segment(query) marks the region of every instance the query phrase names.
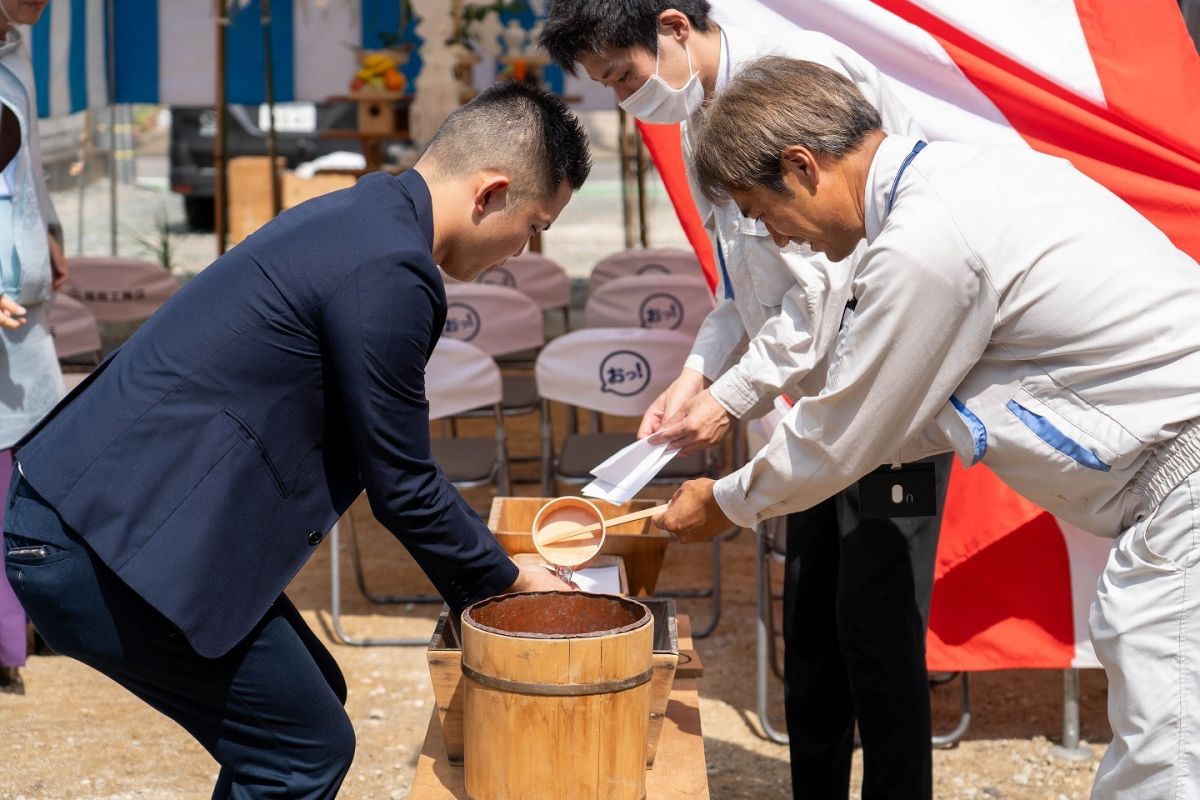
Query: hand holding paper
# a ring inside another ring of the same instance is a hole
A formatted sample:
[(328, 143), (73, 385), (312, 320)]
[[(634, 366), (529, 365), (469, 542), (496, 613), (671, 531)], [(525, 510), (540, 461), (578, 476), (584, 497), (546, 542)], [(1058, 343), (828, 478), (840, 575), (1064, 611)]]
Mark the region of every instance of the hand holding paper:
[(653, 445), (646, 439), (641, 439), (610, 457), (591, 471), (596, 479), (582, 489), (583, 496), (596, 498), (619, 504), (630, 500), (679, 452), (679, 448), (668, 444)]

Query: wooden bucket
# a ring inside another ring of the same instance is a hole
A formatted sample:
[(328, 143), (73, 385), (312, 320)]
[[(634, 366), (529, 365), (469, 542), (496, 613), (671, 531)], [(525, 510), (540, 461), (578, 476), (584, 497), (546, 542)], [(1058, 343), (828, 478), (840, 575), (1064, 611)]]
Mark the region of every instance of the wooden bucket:
[(470, 606), (462, 616), (462, 673), (466, 687), (463, 725), (465, 788), (472, 800), (640, 800), (645, 796), (646, 743), (652, 671), (653, 625), (649, 608), (626, 598), (577, 592), (543, 592), (500, 596)]

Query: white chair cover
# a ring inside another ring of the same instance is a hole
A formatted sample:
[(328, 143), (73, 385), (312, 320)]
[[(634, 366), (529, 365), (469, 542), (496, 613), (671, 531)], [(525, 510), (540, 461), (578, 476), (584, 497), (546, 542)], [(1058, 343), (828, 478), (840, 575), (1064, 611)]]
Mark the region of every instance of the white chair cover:
[(568, 307), (570, 303), (570, 281), (565, 271), (555, 262), (539, 254), (528, 252), (510, 259), (504, 265), (492, 269), (480, 275), (476, 282), (481, 284), (498, 285), (519, 291), (532, 299), (545, 311)]
[(498, 367), (490, 356), (475, 346), (442, 336), (425, 368), (425, 386), (431, 420), (458, 415), (482, 407), (499, 403), (502, 395), (502, 378)]
[(57, 293), (49, 313), (49, 323), (57, 357), (61, 360), (84, 355), (98, 354), (101, 349), (100, 334), (96, 318), (81, 302), (63, 293)]
[(676, 330), (694, 337), (701, 324), (714, 307), (714, 299), (705, 279), (699, 275), (674, 275), (636, 276), (618, 278), (603, 284), (588, 297), (585, 312), (587, 327), (638, 327), (656, 329)]
[(635, 249), (623, 251), (604, 258), (594, 266), (589, 278), (588, 291), (589, 295), (606, 283), (612, 280), (633, 275), (660, 276), (671, 274), (681, 274), (695, 276), (703, 276), (702, 267), (693, 252), (674, 248), (654, 248), (652, 249)]
[(541, 308), (531, 299), (517, 290), (485, 284), (448, 282), (446, 286), (448, 310), (442, 336), (468, 342), (494, 357), (539, 348), (544, 344), (543, 317)]
[(146, 319), (179, 289), (178, 282), (172, 274), (160, 265), (146, 261), (118, 258), (79, 257), (70, 259), (70, 276), (62, 292), (80, 301), (89, 309), (99, 322), (127, 322)]
[(548, 343), (537, 359), (535, 373), (539, 393), (542, 397), (582, 408), (619, 416), (640, 416), (650, 404), (679, 374), (690, 351), (693, 338), (674, 331), (636, 328), (592, 328), (565, 334)]

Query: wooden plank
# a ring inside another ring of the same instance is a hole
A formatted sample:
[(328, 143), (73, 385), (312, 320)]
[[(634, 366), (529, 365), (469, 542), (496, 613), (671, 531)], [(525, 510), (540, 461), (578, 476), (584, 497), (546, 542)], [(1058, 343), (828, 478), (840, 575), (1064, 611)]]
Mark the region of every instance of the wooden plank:
[(676, 619), (679, 653), (679, 659), (676, 671), (676, 679), (697, 679), (703, 676), (703, 665), (699, 654), (695, 649), (691, 634), (690, 617), (684, 614), (678, 614)]

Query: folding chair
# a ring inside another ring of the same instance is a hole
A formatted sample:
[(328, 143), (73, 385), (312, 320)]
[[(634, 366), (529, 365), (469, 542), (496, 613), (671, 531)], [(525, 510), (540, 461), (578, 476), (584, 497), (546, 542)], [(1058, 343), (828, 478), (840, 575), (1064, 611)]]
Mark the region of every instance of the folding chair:
[(537, 253), (528, 252), (510, 259), (503, 265), (487, 271), (479, 276), (477, 283), (501, 286), (519, 291), (536, 302), (544, 313), (561, 313), (564, 333), (570, 329), (569, 314), (571, 288), (569, 276), (556, 262)]
[(99, 364), (101, 347), (100, 333), (96, 319), (82, 303), (65, 294), (57, 294), (49, 312), (49, 323), (57, 357), (63, 372), (64, 383), (67, 391), (73, 389)]
[[(503, 387), (502, 409), (505, 416), (517, 416), (537, 412), (540, 408), (535, 382), (529, 374), (512, 374), (511, 370), (530, 369), (544, 342), (543, 313), (535, 301), (517, 290), (495, 285), (446, 281), (448, 309), (442, 337), (468, 342), (491, 356), (502, 369), (511, 371), (502, 375)], [(485, 407), (478, 407), (468, 412), (454, 415), (464, 417), (489, 416), (490, 410)], [(448, 425), (453, 435), (458, 432), (453, 418), (448, 418)]]
[[(431, 443), (434, 458), (453, 485), (460, 490), (495, 483), (500, 494), (511, 494), (504, 419), (501, 408), (502, 384), (499, 370), (492, 358), (472, 345), (443, 337), (426, 365), (425, 380), (431, 420), (457, 415), (479, 407), (481, 402), (489, 405), (495, 421), (494, 438), (434, 438)], [(349, 636), (341, 625), (341, 599), (339, 521), (331, 531), (331, 627), (336, 638), (344, 644), (359, 646), (401, 645), (412, 646), (425, 644), (429, 637), (360, 639)], [(351, 535), (351, 556), (358, 588), (369, 601), (376, 604), (442, 603), (442, 598), (434, 595), (376, 595), (367, 588), (353, 516), (346, 515)]]
[[(673, 331), (636, 328), (593, 328), (568, 333), (547, 344), (538, 359), (535, 374), (542, 401), (542, 453), (543, 491), (546, 496), (556, 496), (558, 483), (583, 484), (593, 480), (589, 470), (635, 440), (635, 434), (602, 432), (568, 433), (559, 453), (555, 455), (549, 401), (555, 400), (568, 406), (614, 416), (639, 417), (679, 373), (691, 349), (692, 337)], [(673, 484), (710, 474), (712, 462), (707, 452), (677, 458), (670, 461), (651, 483)], [(693, 636), (701, 639), (713, 630), (720, 619), (720, 536), (712, 541), (712, 584), (708, 589), (675, 594), (679, 596), (712, 597), (713, 611), (708, 625), (694, 629)]]
[(151, 262), (122, 258), (78, 257), (70, 259), (70, 276), (62, 292), (80, 302), (91, 312), (99, 323), (103, 354), (107, 354), (129, 338), (139, 325), (151, 315), (178, 290), (179, 284), (175, 277), (160, 265)]
[(702, 268), (694, 253), (687, 250), (672, 248), (626, 250), (606, 257), (595, 264), (589, 277), (588, 290), (589, 296), (605, 283), (615, 279), (634, 275), (659, 277), (664, 275), (677, 274), (696, 276), (702, 275)]
[(674, 330), (694, 337), (703, 321), (715, 306), (712, 292), (701, 275), (674, 275), (632, 276), (617, 278), (602, 284), (588, 297), (585, 309), (587, 327), (635, 327)]

